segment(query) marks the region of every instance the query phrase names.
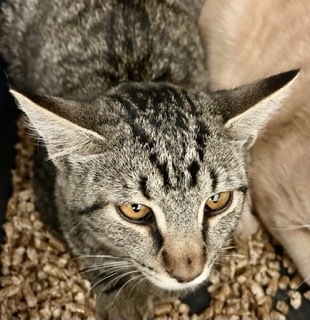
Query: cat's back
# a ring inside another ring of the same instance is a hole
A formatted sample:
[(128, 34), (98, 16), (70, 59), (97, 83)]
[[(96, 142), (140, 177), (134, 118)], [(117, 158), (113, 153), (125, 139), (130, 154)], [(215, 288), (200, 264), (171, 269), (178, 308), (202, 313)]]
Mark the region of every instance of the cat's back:
[(206, 85), (205, 72), (203, 65), (203, 54), (196, 22), (197, 18), (191, 7), (187, 10), (184, 1), (160, 1), (142, 0), (136, 1), (114, 0), (53, 0), (11, 0), (2, 4), (0, 39), (0, 52), (9, 63), (9, 73), (18, 89), (37, 91), (49, 94), (82, 99), (91, 99), (117, 83), (130, 80), (137, 81), (164, 80), (187, 87), (198, 88)]

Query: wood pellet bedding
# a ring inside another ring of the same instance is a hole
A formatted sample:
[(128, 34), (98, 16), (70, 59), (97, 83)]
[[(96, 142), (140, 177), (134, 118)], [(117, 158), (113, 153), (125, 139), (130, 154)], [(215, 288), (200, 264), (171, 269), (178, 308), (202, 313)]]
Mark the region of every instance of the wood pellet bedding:
[[(34, 205), (34, 196), (32, 186), (33, 144), (21, 128), (19, 134), (20, 140), (16, 145), (16, 168), (13, 173), (13, 193), (8, 204), (4, 227), (6, 239), (1, 251), (0, 304), (0, 319), (96, 319), (95, 310), (96, 296), (90, 291), (91, 285), (79, 272), (78, 262), (66, 249), (65, 245), (56, 238), (41, 221)], [(298, 274), (291, 260), (284, 254), (276, 250), (269, 236), (264, 230), (260, 229), (255, 235), (249, 238), (235, 237), (232, 244), (217, 262), (207, 285), (208, 294), (211, 299), (208, 307), (198, 315), (190, 313), (190, 307), (179, 300), (157, 306), (155, 310), (155, 319), (162, 320), (213, 319), (217, 320), (226, 319), (234, 320), (259, 319), (284, 320), (288, 314), (300, 309), (303, 304), (309, 304), (310, 290), (301, 289), (302, 280)]]

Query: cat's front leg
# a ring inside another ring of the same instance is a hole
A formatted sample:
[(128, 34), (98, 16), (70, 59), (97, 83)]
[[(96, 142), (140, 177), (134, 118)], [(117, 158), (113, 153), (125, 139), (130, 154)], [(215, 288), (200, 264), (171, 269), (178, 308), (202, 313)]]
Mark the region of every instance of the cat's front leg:
[(130, 319), (139, 320), (145, 320), (154, 319), (154, 307), (156, 304), (172, 298), (171, 294), (155, 287), (147, 281), (142, 281), (145, 282), (137, 285), (124, 285), (112, 291), (110, 290), (106, 292), (100, 293), (100, 290), (97, 290), (98, 298), (96, 307), (98, 316), (98, 319), (103, 320), (132, 320)]
[(147, 296), (131, 295), (129, 296), (121, 292), (117, 297), (118, 291), (114, 293), (107, 294), (103, 293), (98, 300), (96, 308), (97, 309), (98, 319), (103, 320), (128, 320), (130, 319), (145, 320), (154, 319), (154, 305), (152, 297)]

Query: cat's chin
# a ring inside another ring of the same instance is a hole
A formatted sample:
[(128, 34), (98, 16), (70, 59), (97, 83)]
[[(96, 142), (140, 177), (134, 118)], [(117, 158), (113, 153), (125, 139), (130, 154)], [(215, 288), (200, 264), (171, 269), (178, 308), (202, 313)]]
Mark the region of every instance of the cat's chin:
[(208, 267), (203, 273), (192, 281), (190, 282), (183, 283), (179, 282), (175, 279), (166, 275), (159, 275), (158, 274), (156, 278), (150, 277), (148, 277), (149, 281), (156, 286), (162, 289), (168, 290), (171, 291), (185, 291), (189, 289), (193, 289), (203, 283), (208, 277), (210, 273), (210, 269)]

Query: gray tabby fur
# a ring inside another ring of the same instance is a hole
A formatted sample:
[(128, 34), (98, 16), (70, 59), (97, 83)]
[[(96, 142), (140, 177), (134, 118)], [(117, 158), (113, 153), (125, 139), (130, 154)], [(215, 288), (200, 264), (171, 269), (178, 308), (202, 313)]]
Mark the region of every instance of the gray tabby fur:
[[(43, 140), (49, 160), (45, 161), (44, 147), (36, 157), (35, 177), (38, 206), (42, 213), (48, 212), (49, 220), (58, 219), (61, 231), (72, 251), (80, 256), (87, 269), (101, 262), (103, 268), (87, 272), (100, 296), (97, 305), (98, 314), (101, 319), (147, 319), (153, 317), (153, 304), (194, 288), (205, 281), (220, 249), (235, 229), (242, 213), (248, 184), (247, 172), (248, 150), (255, 140), (257, 134), (290, 91), (291, 83), (297, 72), (289, 72), (229, 91), (206, 94), (206, 73), (203, 66), (203, 54), (196, 22), (196, 9), (183, 1), (94, 1), (13, 0), (2, 5), (0, 51), (8, 63), (8, 72), (17, 90), (37, 92), (25, 95), (11, 91), (29, 119), (29, 123)], [(132, 223), (120, 215), (115, 207), (127, 203), (141, 203), (152, 208), (155, 217), (149, 224)], [(230, 206), (223, 213), (213, 216), (204, 213), (204, 202), (214, 194), (222, 191), (233, 191), (233, 198)]]

